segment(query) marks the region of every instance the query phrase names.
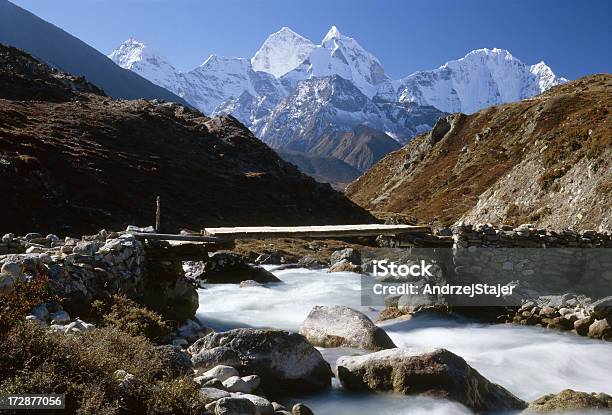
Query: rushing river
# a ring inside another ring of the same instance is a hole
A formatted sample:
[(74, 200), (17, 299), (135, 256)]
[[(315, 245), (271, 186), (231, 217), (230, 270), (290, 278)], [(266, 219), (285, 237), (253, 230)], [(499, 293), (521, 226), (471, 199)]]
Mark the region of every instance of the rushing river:
[[(411, 346), (426, 346), (443, 347), (461, 356), (487, 378), (503, 386), (522, 399), (529, 401), (548, 393), (556, 393), (567, 388), (583, 391), (612, 393), (610, 373), (612, 366), (612, 343), (592, 340), (571, 334), (531, 327), (476, 324), (465, 320), (427, 317), (382, 325), (398, 347)], [(313, 305), (344, 305), (360, 310), (374, 319), (379, 310), (360, 307), (360, 276), (350, 273), (327, 274), (323, 271), (312, 271), (299, 269), (274, 272), (284, 283), (258, 287), (239, 288), (237, 284), (211, 285), (199, 290), (200, 302), (198, 316), (206, 325), (218, 331), (241, 327), (271, 327), (297, 331)], [(455, 403), (425, 398), (375, 394), (369, 395), (348, 393), (334, 380), (334, 387), (327, 392), (298, 399), (311, 407), (317, 415), (331, 415), (470, 414), (469, 410)], [(333, 366), (338, 356), (364, 352), (350, 349), (321, 349), (324, 356)]]

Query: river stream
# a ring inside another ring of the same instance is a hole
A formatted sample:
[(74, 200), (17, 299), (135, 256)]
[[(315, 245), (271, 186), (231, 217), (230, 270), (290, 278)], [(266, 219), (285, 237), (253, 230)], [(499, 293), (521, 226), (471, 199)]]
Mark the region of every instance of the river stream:
[[(567, 388), (583, 391), (612, 393), (610, 374), (612, 367), (612, 343), (592, 340), (569, 333), (564, 333), (533, 327), (478, 324), (461, 318), (423, 317), (405, 321), (392, 321), (382, 325), (398, 347), (420, 346), (427, 347), (443, 347), (461, 356), (488, 379), (503, 386), (522, 399), (529, 401), (548, 393), (556, 393)], [(197, 317), (206, 325), (218, 331), (242, 327), (270, 327), (296, 331), (314, 305), (343, 305), (357, 309), (374, 319), (380, 310), (360, 305), (360, 278), (358, 274), (293, 269), (274, 272), (283, 282), (262, 287), (240, 287), (236, 284), (209, 285), (199, 290), (200, 306)], [(317, 415), (427, 414), (432, 415), (471, 414), (469, 410), (456, 403), (426, 398), (381, 394), (355, 394), (344, 390), (335, 378), (330, 391), (306, 397), (300, 396), (299, 400), (312, 408)], [(359, 350), (345, 348), (341, 349), (319, 349), (333, 367), (337, 356), (365, 353)]]

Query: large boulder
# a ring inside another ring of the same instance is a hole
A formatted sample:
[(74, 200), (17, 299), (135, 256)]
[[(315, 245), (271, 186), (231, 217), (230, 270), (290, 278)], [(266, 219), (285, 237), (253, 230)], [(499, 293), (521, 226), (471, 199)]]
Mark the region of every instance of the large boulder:
[(227, 252), (216, 252), (205, 261), (193, 264), (193, 270), (187, 273), (188, 277), (203, 283), (240, 283), (246, 280), (252, 280), (259, 283), (280, 282), (278, 278), (268, 271), (258, 266), (254, 266), (248, 263), (246, 258), (238, 254)]
[(375, 351), (397, 347), (382, 328), (376, 326), (367, 316), (360, 312), (345, 306), (314, 306), (300, 327), (299, 333), (305, 337), (312, 345), (323, 347), (354, 347)]
[(530, 403), (528, 407), (523, 413), (526, 414), (557, 413), (561, 412), (582, 413), (583, 411), (602, 410), (612, 410), (612, 396), (602, 393), (588, 393), (575, 391), (567, 389), (557, 394), (551, 394), (543, 396)]
[(190, 349), (195, 357), (208, 350), (222, 347), (233, 350), (239, 357), (240, 365), (235, 367), (244, 375), (258, 374), (261, 378), (261, 387), (265, 390), (295, 392), (314, 391), (329, 387), (331, 383), (332, 371), (320, 352), (315, 348), (301, 335), (280, 330), (244, 328), (218, 333), (212, 333), (201, 339)]
[(612, 318), (606, 319), (596, 320), (589, 326), (588, 335), (591, 338), (607, 340), (612, 340)]
[(421, 394), (457, 401), (477, 412), (499, 410), (524, 409), (527, 404), (502, 387), (489, 381), (478, 372), (466, 363), (464, 359), (445, 349), (392, 349), (361, 356), (344, 356), (337, 360), (337, 374), (343, 386), (348, 390), (363, 391), (396, 392), (408, 395)]
[(206, 338), (201, 338), (189, 347), (188, 351), (191, 355), (191, 360), (195, 368), (196, 368), (202, 371), (206, 371), (219, 365), (236, 366), (240, 365), (240, 356), (231, 348), (222, 346), (211, 348), (206, 348), (202, 346)]
[(214, 414), (217, 415), (258, 415), (258, 411), (256, 406), (248, 399), (243, 398), (239, 397), (225, 397), (220, 399), (216, 402)]

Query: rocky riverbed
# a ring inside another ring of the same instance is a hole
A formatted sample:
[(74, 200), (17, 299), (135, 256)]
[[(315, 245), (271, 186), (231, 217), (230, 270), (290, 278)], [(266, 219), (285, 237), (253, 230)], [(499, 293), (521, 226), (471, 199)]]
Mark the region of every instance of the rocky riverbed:
[[(598, 340), (592, 340), (554, 330), (506, 324), (494, 325), (480, 323), (456, 316), (424, 314), (408, 320), (391, 320), (379, 324), (398, 348), (425, 350), (432, 348), (443, 348), (460, 357), (489, 382), (496, 383), (520, 400), (530, 402), (546, 394), (558, 393), (567, 388), (583, 391), (612, 393), (606, 367), (612, 365), (612, 344)], [(360, 306), (360, 276), (354, 273), (328, 273), (324, 270), (287, 269), (273, 272), (283, 282), (241, 288), (237, 285), (207, 285), (199, 291), (200, 297), (199, 320), (218, 331), (241, 327), (275, 327), (293, 331), (303, 330), (311, 325), (308, 321), (315, 306), (322, 307), (349, 307), (374, 320), (381, 309)], [(350, 393), (338, 378), (333, 378), (332, 389), (304, 396), (285, 396), (286, 401), (291, 403), (298, 399), (310, 406), (317, 413), (332, 414), (363, 414), (380, 413), (397, 414), (410, 413), (467, 414), (478, 407), (457, 404), (455, 400), (435, 400), (427, 396), (365, 395)], [(344, 356), (364, 355), (371, 352), (339, 340), (340, 347), (318, 348), (333, 369)], [(352, 338), (359, 340), (364, 332), (360, 329), (352, 332)], [(338, 337), (349, 330), (336, 331)]]

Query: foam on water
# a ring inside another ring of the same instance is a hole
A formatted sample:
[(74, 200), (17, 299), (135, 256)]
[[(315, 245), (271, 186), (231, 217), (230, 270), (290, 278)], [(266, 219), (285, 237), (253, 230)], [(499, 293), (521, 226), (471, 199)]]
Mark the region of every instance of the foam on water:
[(199, 317), (216, 330), (220, 330), (241, 327), (272, 327), (296, 331), (310, 310), (315, 305), (345, 305), (357, 308), (371, 316), (376, 314), (360, 306), (360, 277), (353, 273), (340, 273), (328, 274), (323, 271), (312, 271), (301, 269), (293, 269), (275, 272), (275, 275), (281, 279), (283, 283), (266, 284), (265, 287), (250, 287), (240, 288), (234, 284), (207, 285), (205, 289), (199, 291), (200, 299)]
[[(568, 333), (562, 333), (531, 327), (474, 324), (462, 319), (427, 318), (387, 322), (383, 326), (397, 346), (444, 347), (458, 354), (490, 380), (503, 386), (521, 398), (528, 401), (547, 393), (556, 393), (567, 388), (584, 391), (612, 393), (609, 370), (612, 366), (612, 343), (591, 340)], [(199, 291), (200, 297), (199, 319), (216, 330), (225, 330), (238, 327), (273, 327), (296, 331), (303, 320), (314, 305), (344, 305), (358, 309), (372, 317), (376, 316), (377, 310), (360, 306), (360, 278), (357, 274), (347, 273), (328, 274), (323, 271), (312, 271), (299, 269), (274, 272), (284, 282), (260, 287), (239, 288), (236, 284), (211, 285)], [(355, 415), (386, 414), (439, 414), (450, 415), (471, 413), (459, 404), (425, 398), (390, 395), (374, 395), (352, 394), (344, 391), (337, 381), (330, 391), (298, 400), (312, 406), (317, 414)], [(328, 361), (333, 362), (339, 354), (351, 354), (349, 350), (328, 349), (322, 352)]]

